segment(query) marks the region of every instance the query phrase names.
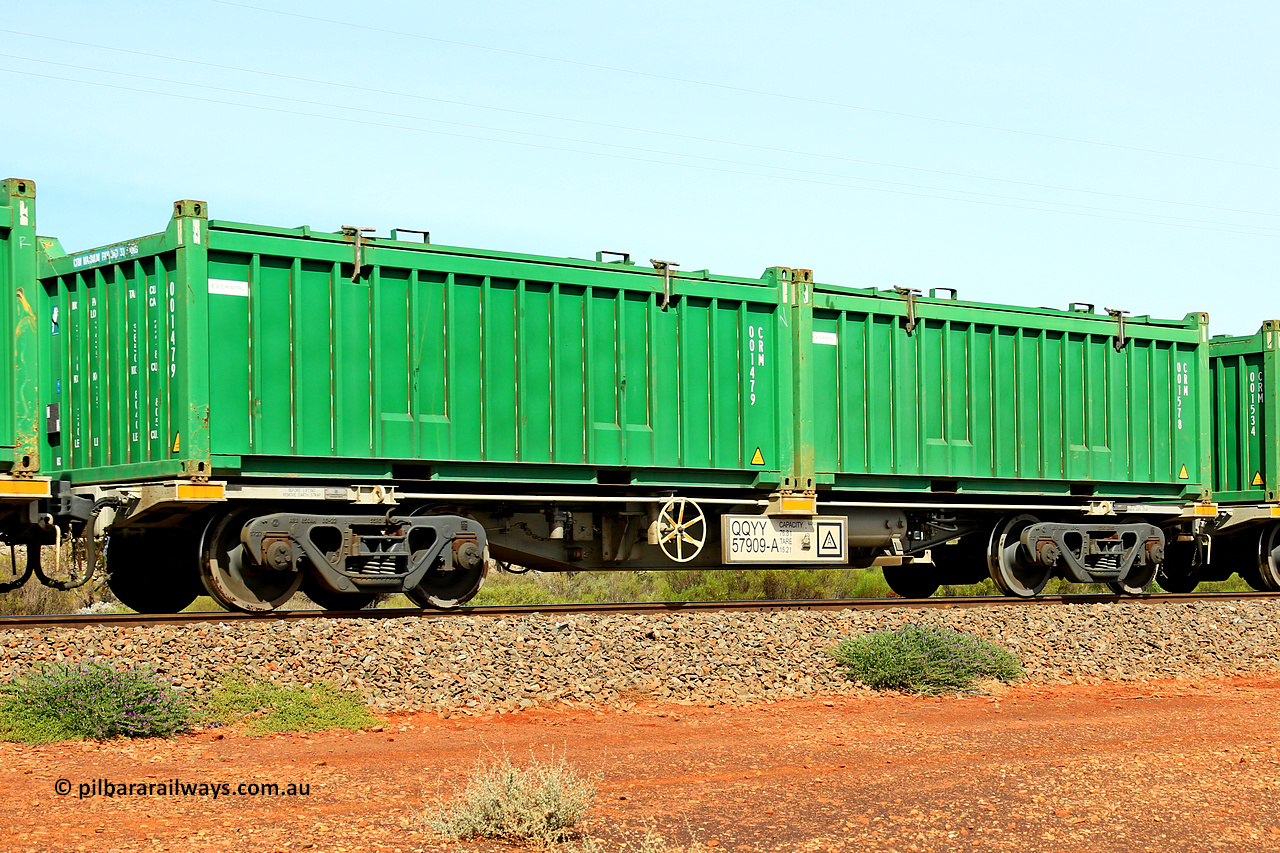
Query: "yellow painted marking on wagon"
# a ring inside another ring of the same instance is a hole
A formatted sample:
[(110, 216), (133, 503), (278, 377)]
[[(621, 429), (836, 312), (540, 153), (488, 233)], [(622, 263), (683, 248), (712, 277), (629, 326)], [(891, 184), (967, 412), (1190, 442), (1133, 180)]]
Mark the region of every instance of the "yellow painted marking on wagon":
[(178, 484), (177, 489), (177, 498), (187, 500), (207, 500), (220, 501), (224, 499), (224, 490), (222, 484)]
[(43, 480), (4, 479), (0, 481), (0, 496), (46, 497), (50, 496), (50, 480)]
[(816, 499), (807, 497), (800, 498), (792, 497), (783, 497), (781, 503), (782, 512), (806, 512), (811, 513), (816, 512)]

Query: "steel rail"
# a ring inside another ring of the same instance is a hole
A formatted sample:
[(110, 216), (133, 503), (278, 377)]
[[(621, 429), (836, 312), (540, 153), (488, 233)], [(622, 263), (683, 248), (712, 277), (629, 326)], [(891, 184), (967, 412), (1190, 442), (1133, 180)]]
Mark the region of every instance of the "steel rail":
[(382, 608), (352, 611), (307, 610), (254, 613), (207, 611), (166, 614), (110, 613), (21, 616), (0, 616), (0, 629), (26, 629), (115, 627), (335, 619), (445, 618), (461, 616), (498, 617), (520, 617), (532, 615), (576, 615), (609, 614), (636, 615), (727, 611), (736, 612), (776, 612), (809, 610), (950, 609), (1013, 606), (1052, 606), (1107, 603), (1113, 604), (1190, 603), (1209, 601), (1272, 600), (1280, 597), (1280, 592), (1228, 592), (1201, 594), (1150, 594), (1137, 596), (1108, 594), (1075, 594), (1044, 596), (1032, 599), (997, 596), (951, 597), (919, 599), (888, 598), (884, 599), (795, 600), (568, 604), (464, 607), (446, 611), (411, 608)]

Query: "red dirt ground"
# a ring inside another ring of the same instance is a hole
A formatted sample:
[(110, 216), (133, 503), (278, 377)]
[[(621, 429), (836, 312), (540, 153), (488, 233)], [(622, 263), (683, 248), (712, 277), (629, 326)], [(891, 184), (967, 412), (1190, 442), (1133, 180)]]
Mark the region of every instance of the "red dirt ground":
[[(174, 740), (24, 746), (0, 743), (0, 776), (7, 820), (0, 827), (0, 850), (27, 851), (459, 851), (507, 851), (496, 842), (447, 843), (417, 823), (425, 799), (457, 789), (479, 759), (504, 749), (514, 757), (567, 755), (570, 765), (600, 774), (600, 792), (585, 828), (607, 850), (633, 849), (646, 830), (681, 848), (760, 851), (1009, 851), (1013, 853), (1123, 851), (1280, 851), (1280, 675), (1193, 683), (1176, 681), (1057, 687), (1026, 685), (982, 697), (940, 699), (900, 696), (838, 697), (742, 707), (642, 705), (627, 710), (533, 710), (506, 716), (399, 715), (389, 718), (381, 731), (255, 737), (227, 729), (210, 729)], [(255, 783), (310, 784), (308, 796), (78, 796), (79, 786), (101, 778), (118, 782)], [(70, 795), (55, 793), (58, 779), (70, 781)]]

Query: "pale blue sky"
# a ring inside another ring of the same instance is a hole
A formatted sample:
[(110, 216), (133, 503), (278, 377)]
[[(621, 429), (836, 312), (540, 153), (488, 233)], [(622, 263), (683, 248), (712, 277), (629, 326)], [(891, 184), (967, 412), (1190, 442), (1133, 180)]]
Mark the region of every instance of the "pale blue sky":
[(18, 3), (0, 2), (0, 77), (6, 106), (0, 172), (39, 184), (39, 229), (77, 250), (162, 229), (175, 198), (206, 199), (213, 217), (280, 225), (405, 227), (431, 230), (434, 242), (581, 257), (606, 249), (677, 261), (684, 267), (752, 277), (772, 265), (811, 267), (820, 281), (859, 286), (958, 287), (963, 299), (1061, 307), (1076, 300), (1168, 318), (1206, 309), (1215, 333), (1247, 334), (1280, 313), (1280, 103), (1280, 4), (1272, 2), (814, 2), (420, 3), (278, 0)]

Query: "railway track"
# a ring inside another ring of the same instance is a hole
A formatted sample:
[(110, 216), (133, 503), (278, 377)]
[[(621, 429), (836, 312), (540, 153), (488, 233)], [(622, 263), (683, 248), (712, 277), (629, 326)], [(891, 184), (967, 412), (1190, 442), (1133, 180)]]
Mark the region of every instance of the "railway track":
[(1209, 601), (1275, 599), (1280, 593), (1262, 592), (1229, 592), (1202, 594), (1153, 594), (1137, 596), (1106, 594), (1076, 594), (1045, 596), (1034, 599), (990, 596), (907, 599), (898, 598), (876, 599), (615, 603), (465, 607), (446, 611), (410, 608), (382, 608), (351, 611), (303, 610), (255, 614), (221, 611), (186, 612), (175, 614), (102, 613), (25, 616), (0, 616), (0, 629), (83, 628), (97, 626), (127, 627), (205, 623), (232, 623), (250, 621), (303, 621), (321, 619), (449, 618), (458, 616), (517, 617), (535, 614), (550, 615), (686, 613), (725, 611), (748, 612), (774, 612), (792, 610), (870, 610), (896, 608), (935, 609), (1022, 606), (1052, 606), (1105, 603), (1189, 603)]

